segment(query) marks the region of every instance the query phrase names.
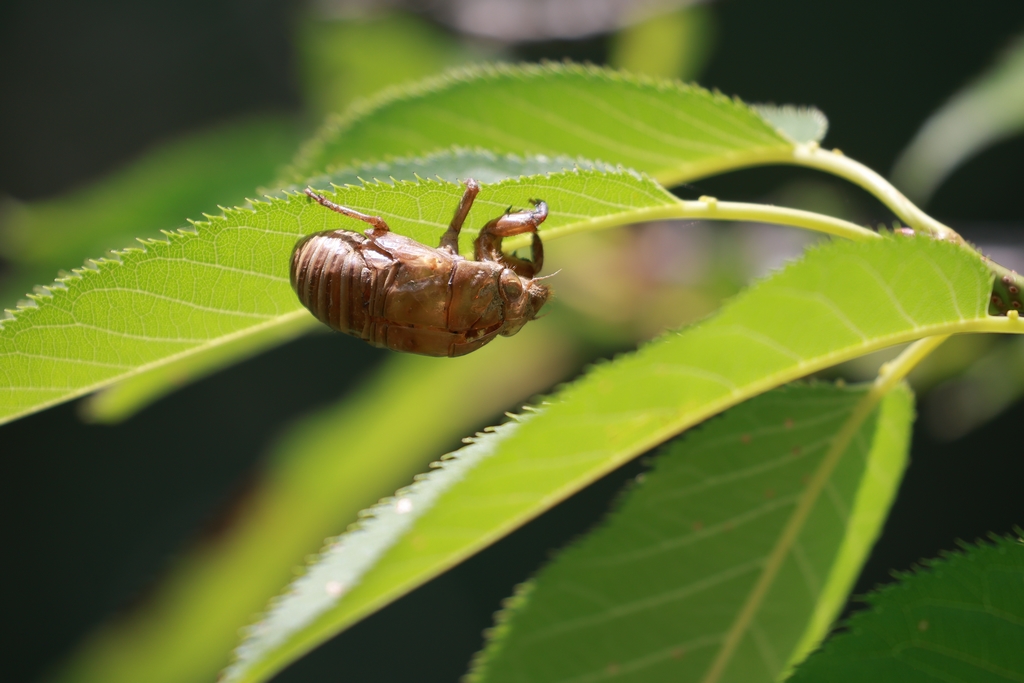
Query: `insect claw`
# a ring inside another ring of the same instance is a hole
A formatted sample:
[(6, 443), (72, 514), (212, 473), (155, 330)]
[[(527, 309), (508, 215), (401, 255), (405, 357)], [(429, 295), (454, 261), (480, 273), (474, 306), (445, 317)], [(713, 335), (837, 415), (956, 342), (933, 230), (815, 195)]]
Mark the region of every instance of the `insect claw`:
[(513, 208), (514, 207), (510, 206), (506, 209), (505, 214), (507, 215), (511, 213)]

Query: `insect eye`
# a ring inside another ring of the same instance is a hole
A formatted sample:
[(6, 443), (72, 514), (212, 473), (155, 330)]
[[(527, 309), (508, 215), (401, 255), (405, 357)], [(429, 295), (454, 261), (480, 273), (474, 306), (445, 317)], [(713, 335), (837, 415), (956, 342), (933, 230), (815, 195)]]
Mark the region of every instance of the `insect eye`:
[(506, 270), (502, 272), (501, 283), (504, 294), (507, 300), (512, 301), (519, 299), (522, 295), (524, 290), (521, 280), (515, 273), (510, 270)]

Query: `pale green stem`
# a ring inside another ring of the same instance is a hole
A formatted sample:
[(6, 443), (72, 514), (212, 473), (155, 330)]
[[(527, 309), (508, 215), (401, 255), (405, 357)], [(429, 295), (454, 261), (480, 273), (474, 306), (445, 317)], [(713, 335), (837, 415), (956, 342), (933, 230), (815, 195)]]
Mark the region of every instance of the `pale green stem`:
[(879, 238), (878, 234), (871, 230), (846, 221), (829, 216), (796, 209), (767, 205), (733, 202), (723, 202), (711, 197), (702, 197), (696, 201), (682, 201), (687, 217), (708, 220), (726, 220), (755, 222), (786, 225), (808, 229), (857, 241)]
[(866, 166), (845, 156), (837, 149), (827, 151), (814, 142), (795, 145), (791, 148), (774, 148), (738, 154), (714, 165), (687, 165), (685, 173), (675, 173), (670, 170), (657, 175), (656, 179), (665, 186), (670, 187), (701, 177), (738, 169), (777, 164), (805, 166), (837, 175), (861, 187), (879, 199), (910, 227), (938, 238), (961, 242), (962, 238), (953, 230), (925, 213), (880, 175)]
[[(790, 208), (738, 202), (723, 202), (711, 197), (702, 197), (698, 200), (680, 200), (660, 206), (634, 210), (585, 221), (577, 221), (565, 227), (554, 227), (543, 230), (542, 235), (545, 241), (581, 232), (603, 229), (641, 222), (687, 219), (757, 222), (793, 226), (859, 241), (878, 238), (878, 233), (850, 222), (822, 214)], [(503, 246), (507, 251), (529, 246), (529, 235), (522, 235), (504, 240)]]
[(843, 155), (838, 149), (824, 150), (815, 143), (796, 145), (793, 151), (793, 159), (795, 163), (831, 173), (858, 185), (878, 198), (910, 227), (939, 239), (956, 242), (963, 242), (962, 237), (952, 229), (931, 217), (919, 208), (891, 184), (875, 171), (860, 163)]
[(919, 340), (908, 347), (894, 360), (881, 366), (878, 376), (869, 392), (859, 401), (832, 441), (828, 451), (813, 475), (767, 560), (756, 583), (725, 637), (721, 647), (701, 683), (717, 683), (725, 671), (793, 547), (820, 496), (839, 462), (865, 421), (886, 394), (900, 382), (919, 363), (947, 339), (950, 335), (937, 335)]

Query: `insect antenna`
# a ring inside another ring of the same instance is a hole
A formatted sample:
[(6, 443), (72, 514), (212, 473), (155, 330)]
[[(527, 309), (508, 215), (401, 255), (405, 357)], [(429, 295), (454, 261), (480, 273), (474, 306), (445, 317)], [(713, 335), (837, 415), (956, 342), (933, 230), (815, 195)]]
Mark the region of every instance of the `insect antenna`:
[(544, 276), (539, 276), (532, 278), (535, 281), (540, 281), (552, 278), (559, 274), (561, 271), (561, 269)]

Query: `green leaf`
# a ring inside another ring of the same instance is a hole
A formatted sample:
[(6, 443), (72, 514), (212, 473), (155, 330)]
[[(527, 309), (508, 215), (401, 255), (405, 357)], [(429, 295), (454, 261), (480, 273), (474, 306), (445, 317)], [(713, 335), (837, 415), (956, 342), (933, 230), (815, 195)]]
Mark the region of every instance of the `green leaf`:
[(389, 90), (329, 124), (303, 151), (292, 170), (291, 182), (298, 182), (325, 169), (371, 160), (419, 156), (455, 146), (483, 147), (498, 153), (579, 157), (623, 165), (649, 174), (663, 184), (671, 184), (784, 156), (793, 144), (742, 102), (677, 82), (646, 79), (604, 69), (574, 65), (487, 66), (457, 70), (410, 87)]
[(972, 362), (934, 389), (930, 395), (923, 418), (932, 436), (945, 440), (959, 439), (1001, 414), (1024, 396), (1024, 336), (999, 340), (971, 358)]
[[(60, 280), (34, 297), (0, 328), (0, 375), (6, 379), (0, 390), (0, 423), (136, 375), (256, 334), (267, 334), (273, 328), (301, 325), (309, 316), (288, 285), (288, 266), (291, 249), (300, 236), (323, 229), (362, 229), (362, 224), (327, 210), (299, 195), (254, 204), (251, 209), (233, 209), (207, 223), (196, 223), (194, 232), (168, 232), (166, 241), (146, 241), (143, 249), (127, 249)], [(509, 205), (524, 206), (530, 197), (544, 197), (553, 210), (544, 227), (548, 233), (577, 229), (593, 229), (642, 219), (650, 209), (672, 205), (678, 201), (652, 181), (627, 172), (572, 171), (485, 186), (468, 219), (462, 245), (468, 245), (485, 220), (503, 213)], [(365, 212), (383, 216), (395, 231), (428, 244), (438, 244), (462, 193), (462, 187), (442, 181), (338, 188), (334, 200)]]
[(748, 401), (668, 445), (604, 524), (569, 548), (539, 574), (505, 613), (469, 679), (481, 683), (615, 679), (625, 681), (703, 681), (752, 595), (772, 553), (787, 541), (784, 532), (801, 499), (814, 497), (813, 508), (794, 541), (788, 544), (784, 564), (749, 619), (718, 681), (775, 682), (789, 662), (806, 654), (805, 640), (815, 644), (841, 609), (890, 507), (906, 464), (913, 416), (912, 396), (906, 388), (889, 394), (843, 451), (824, 488), (807, 486), (816, 471), (828, 465), (832, 443), (868, 392), (868, 387), (842, 388), (822, 384), (789, 386)]
[(705, 5), (688, 4), (671, 12), (656, 12), (651, 16), (620, 30), (612, 37), (608, 62), (617, 67), (631, 72), (690, 81), (698, 77), (710, 57), (715, 39), (716, 28), (713, 15)]
[(893, 237), (860, 243), (837, 243), (813, 250), (804, 258), (737, 298), (710, 321), (652, 342), (638, 352), (593, 369), (583, 379), (558, 392), (535, 416), (504, 425), (457, 454), (440, 468), (374, 511), (358, 530), (340, 538), (252, 632), (227, 680), (261, 681), (320, 642), (500, 538), (623, 463), (726, 408), (811, 372), (889, 345), (968, 327), (985, 320), (990, 277), (982, 262), (950, 243)]
[(214, 540), (194, 547), (175, 563), (174, 572), (129, 613), (93, 634), (53, 680), (62, 683), (177, 683), (214, 680), (237, 642), (238, 633), (292, 575), (297, 560), (319, 549), (324, 538), (357, 517), (358, 512), (399, 487), (468, 431), (565, 377), (575, 363), (568, 339), (558, 333), (557, 321), (552, 316), (527, 327), (517, 336), (458, 359), (438, 359), (394, 353), (374, 376), (341, 401), (300, 421), (280, 437), (246, 497), (245, 511)]
[(931, 683), (966, 681), (977, 683), (1024, 681), (1024, 542), (1019, 538), (996, 538), (991, 544), (982, 543), (928, 562), (920, 570), (900, 575), (900, 581), (867, 596), (870, 609), (856, 614), (847, 622), (845, 631), (830, 638), (820, 652), (811, 655), (790, 680), (794, 683), (826, 682)]
[[(315, 16), (317, 9), (315, 5), (299, 23), (297, 41), (304, 90), (318, 120), (324, 115), (340, 111), (356, 98), (370, 95), (389, 85), (424, 78), (451, 66), (472, 61), (476, 57), (436, 25), (414, 15), (399, 13), (333, 18)], [(321, 13), (330, 13), (328, 8), (319, 8)]]
[(1024, 36), (1020, 36), (1001, 56), (997, 63), (957, 93), (925, 122), (895, 163), (892, 174), (893, 182), (911, 198), (925, 203), (945, 179), (961, 164), (985, 149), (1024, 130)]

